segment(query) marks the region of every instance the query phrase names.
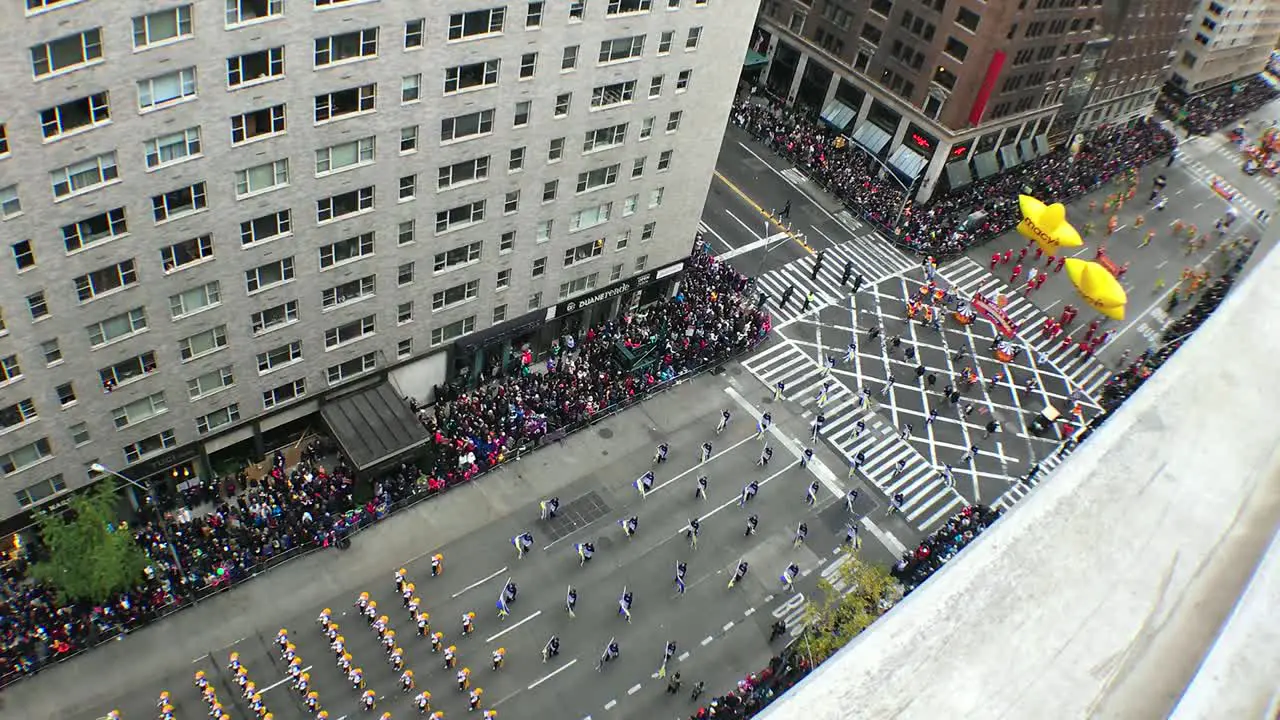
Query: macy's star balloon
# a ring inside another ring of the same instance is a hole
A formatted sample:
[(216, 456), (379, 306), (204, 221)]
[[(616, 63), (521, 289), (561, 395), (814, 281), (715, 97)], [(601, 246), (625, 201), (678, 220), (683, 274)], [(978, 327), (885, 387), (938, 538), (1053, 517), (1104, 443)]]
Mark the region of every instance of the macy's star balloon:
[(1080, 234), (1066, 219), (1066, 209), (1062, 203), (1047, 205), (1029, 195), (1019, 195), (1019, 204), (1023, 218), (1016, 228), (1019, 233), (1035, 242), (1046, 254), (1055, 255), (1059, 248), (1080, 246), (1082, 242)]
[(1125, 291), (1116, 277), (1099, 263), (1072, 258), (1066, 258), (1065, 267), (1069, 278), (1087, 305), (1109, 318), (1116, 320), (1123, 320), (1127, 296)]

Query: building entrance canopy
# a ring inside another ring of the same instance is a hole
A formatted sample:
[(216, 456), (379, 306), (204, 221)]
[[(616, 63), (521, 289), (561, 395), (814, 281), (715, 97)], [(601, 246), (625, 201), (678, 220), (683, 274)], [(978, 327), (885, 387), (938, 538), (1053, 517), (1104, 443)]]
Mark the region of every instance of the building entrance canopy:
[(325, 405), (321, 411), (321, 416), (344, 453), (358, 471), (376, 467), (425, 444), (431, 439), (428, 432), (389, 382), (384, 381), (375, 386), (347, 395)]

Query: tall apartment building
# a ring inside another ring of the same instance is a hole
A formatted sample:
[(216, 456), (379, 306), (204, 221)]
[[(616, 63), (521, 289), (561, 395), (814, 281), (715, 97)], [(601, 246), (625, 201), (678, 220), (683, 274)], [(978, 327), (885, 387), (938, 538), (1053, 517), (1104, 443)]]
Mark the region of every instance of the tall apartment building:
[[(0, 517), (14, 524), (32, 508), (93, 481), (95, 462), (142, 482), (204, 475), (218, 452), (248, 457), (269, 449), (282, 428), (309, 422), (342, 392), (392, 379), (395, 393), (422, 398), (456, 372), (495, 365), (509, 349), (657, 296), (675, 280), (694, 238), (740, 68), (722, 58), (743, 56), (756, 8), (727, 0), (451, 0), (425, 3), (382, 0), (27, 0), (0, 9), (0, 64), (11, 78), (0, 104), (0, 229), (10, 262), (0, 270)], [(368, 420), (405, 410), (374, 405)]]
[(1169, 80), (1171, 87), (1184, 93), (1195, 94), (1262, 72), (1280, 36), (1280, 3), (1276, 0), (1196, 0), (1191, 16), (1189, 31), (1180, 43)]
[(941, 182), (959, 186), (1049, 151), (1048, 135), (1091, 43), (1101, 35), (1105, 0), (1023, 0), (1000, 2), (974, 0), (764, 0), (751, 47), (768, 61), (760, 77), (769, 89), (788, 100), (820, 109), (829, 121), (846, 128), (856, 142), (888, 163), (923, 202)]

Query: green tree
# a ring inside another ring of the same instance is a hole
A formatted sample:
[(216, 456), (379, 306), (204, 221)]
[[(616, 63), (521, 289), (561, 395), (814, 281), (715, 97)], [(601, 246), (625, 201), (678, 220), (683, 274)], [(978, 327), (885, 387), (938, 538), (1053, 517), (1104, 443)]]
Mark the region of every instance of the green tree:
[(802, 649), (814, 664), (823, 662), (869, 626), (896, 603), (903, 595), (902, 589), (886, 568), (864, 562), (857, 557), (856, 551), (847, 549), (835, 562), (842, 563), (831, 579), (820, 579), (818, 586), (824, 595), (821, 601), (810, 605), (806, 615), (807, 626)]
[(122, 528), (116, 512), (118, 490), (104, 481), (91, 490), (72, 499), (68, 510), (56, 513), (40, 512), (35, 519), (48, 557), (32, 566), (32, 576), (51, 585), (66, 599), (101, 602), (110, 598), (113, 593), (133, 587), (141, 578), (150, 559), (135, 541), (131, 532)]

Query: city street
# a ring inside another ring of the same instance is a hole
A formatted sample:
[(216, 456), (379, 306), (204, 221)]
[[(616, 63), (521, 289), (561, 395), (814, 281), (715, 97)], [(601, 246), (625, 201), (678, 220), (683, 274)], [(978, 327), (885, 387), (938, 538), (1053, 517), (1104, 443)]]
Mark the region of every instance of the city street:
[[(179, 717), (202, 717), (206, 711), (192, 683), (193, 672), (204, 669), (232, 718), (252, 715), (225, 665), (234, 650), (276, 719), (312, 718), (285, 677), (285, 665), (272, 640), (284, 627), (331, 718), (358, 716), (358, 694), (339, 669), (315, 618), (328, 606), (368, 687), (378, 695), (378, 709), (405, 718), (415, 713), (375, 633), (352, 607), (360, 592), (367, 591), (389, 621), (419, 688), (432, 692), (432, 705), (453, 717), (466, 712), (466, 694), (457, 690), (456, 669), (470, 668), (473, 687), (483, 688), (483, 708), (497, 708), (503, 718), (583, 718), (614, 709), (621, 718), (684, 717), (693, 709), (687, 691), (701, 679), (712, 694), (765, 665), (786, 640), (769, 641), (770, 624), (786, 618), (792, 636), (824, 570), (833, 574), (846, 523), (857, 520), (866, 540), (860, 555), (871, 563), (891, 564), (904, 545), (878, 526), (881, 504), (865, 492), (849, 516), (843, 498), (847, 485), (837, 458), (821, 448), (809, 469), (798, 468), (797, 458), (806, 442), (804, 420), (779, 407), (756, 406), (754, 392), (740, 389), (734, 368), (729, 375), (701, 377), (535, 456), (537, 480), (511, 476), (505, 471), (420, 506), (355, 538), (351, 549), (297, 562), (75, 662), (49, 670), (8, 690), (4, 701), (32, 718), (98, 718), (117, 708), (125, 719), (151, 717), (160, 690), (172, 693)], [(403, 565), (432, 623), (458, 651), (458, 668), (448, 670), (416, 629), (394, 588), (393, 571)], [(420, 537), (415, 558), (386, 552), (387, 532), (419, 532), (412, 525), (441, 513), (466, 514), (468, 529), (454, 538)], [(667, 672), (681, 672), (685, 689), (673, 698), (657, 674), (668, 639), (679, 646)], [(776, 453), (768, 467), (756, 467), (763, 443), (756, 438), (756, 420), (764, 410), (774, 414), (769, 443)], [(520, 588), (508, 618), (497, 618), (496, 601), (508, 578)], [(559, 516), (552, 522), (538, 520), (538, 499), (552, 492), (563, 500)], [(510, 539), (526, 529), (535, 535), (534, 550), (520, 560)], [(778, 576), (791, 561), (803, 570), (794, 590), (784, 590)], [(610, 637), (620, 644), (620, 658), (597, 671), (597, 662)], [(553, 633), (561, 638), (561, 654), (544, 665), (540, 651)], [(624, 589), (634, 594), (633, 621), (621, 617), (618, 601)], [(574, 544), (594, 541), (597, 556), (581, 567)], [(741, 509), (739, 492), (752, 478), (760, 484), (759, 495)], [(726, 584), (741, 559), (751, 564), (746, 579), (730, 590)], [(657, 477), (644, 498), (633, 483), (651, 467)], [(569, 584), (580, 594), (575, 618), (570, 619), (564, 605)], [(640, 519), (637, 535), (627, 540), (618, 521), (634, 515)], [(671, 444), (669, 460), (653, 466), (654, 447), (664, 439)], [(430, 577), (430, 556), (439, 551), (446, 557), (443, 576)], [(687, 562), (686, 593), (675, 592), (675, 565)], [(801, 520), (810, 526), (806, 544), (793, 548), (794, 531)], [(696, 477), (709, 477), (709, 499), (694, 499)], [(702, 523), (696, 549), (685, 536), (691, 517)], [(507, 649), (505, 667), (493, 671), (490, 654), (499, 646)], [(461, 617), (476, 612), (475, 634), (461, 636)], [(806, 489), (816, 478), (821, 488), (815, 505), (806, 504)], [(722, 435), (715, 432), (722, 408), (734, 415)], [(745, 537), (746, 516), (758, 515), (759, 533)], [(319, 574), (324, 581), (307, 587), (296, 571)], [(701, 442), (713, 442), (712, 458), (700, 464)], [(891, 517), (885, 527), (903, 528)]]

